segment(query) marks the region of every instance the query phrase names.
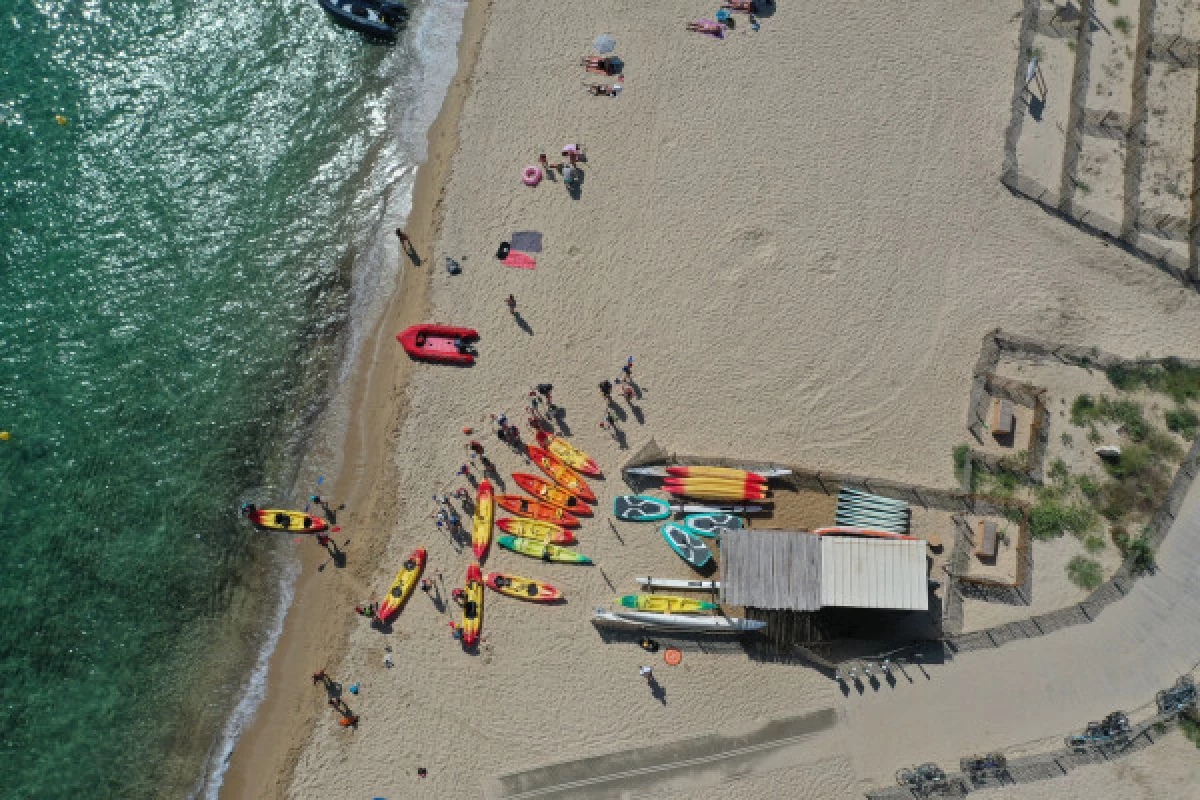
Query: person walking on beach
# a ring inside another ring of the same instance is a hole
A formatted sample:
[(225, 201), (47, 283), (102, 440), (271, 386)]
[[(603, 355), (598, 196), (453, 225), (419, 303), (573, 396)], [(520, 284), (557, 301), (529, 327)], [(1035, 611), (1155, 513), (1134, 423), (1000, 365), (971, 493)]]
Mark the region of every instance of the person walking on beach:
[(510, 293), (506, 300), (506, 304), (510, 312), (515, 315), (517, 312), (517, 302), (514, 295)]
[(625, 381), (632, 382), (633, 357), (629, 356), (625, 365), (621, 369)]
[(641, 666), (639, 672), (640, 676), (645, 679), (647, 683), (651, 683), (654, 681), (653, 668), (649, 666)]
[(611, 402), (612, 398), (613, 383), (607, 379), (604, 379), (599, 385), (599, 390), (606, 401)]

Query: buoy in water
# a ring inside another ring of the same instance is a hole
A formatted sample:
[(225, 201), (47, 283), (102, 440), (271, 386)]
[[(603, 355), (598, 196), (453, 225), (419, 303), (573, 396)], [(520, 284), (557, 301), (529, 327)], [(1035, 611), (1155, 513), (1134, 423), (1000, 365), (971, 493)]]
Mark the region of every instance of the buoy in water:
[(68, 119), (63, 115), (59, 114), (55, 116), (55, 120), (59, 125), (66, 126), (68, 123)]
[(0, 440), (6, 441), (11, 438), (10, 432), (6, 431), (0, 431)]

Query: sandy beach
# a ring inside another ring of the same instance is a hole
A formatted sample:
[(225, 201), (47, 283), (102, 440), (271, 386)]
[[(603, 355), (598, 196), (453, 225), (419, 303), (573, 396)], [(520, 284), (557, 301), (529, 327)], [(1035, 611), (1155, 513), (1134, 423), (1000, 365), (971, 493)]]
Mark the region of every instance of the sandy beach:
[[(434, 130), (408, 229), (419, 254), (356, 365), (352, 422), (337, 483), (341, 526), (354, 536), (347, 569), (318, 572), (310, 557), (272, 667), (268, 700), (235, 750), (225, 797), (436, 797), (500, 795), (503, 775), (707, 735), (751, 735), (763, 725), (829, 709), (831, 722), (730, 766), (647, 780), (645, 796), (745, 796), (785, 785), (798, 797), (853, 796), (889, 780), (899, 764), (869, 758), (873, 742), (906, 738), (905, 719), (856, 711), (835, 682), (803, 664), (757, 662), (736, 650), (689, 651), (679, 668), (653, 662), (666, 696), (654, 698), (636, 671), (650, 657), (632, 646), (604, 643), (588, 620), (592, 610), (636, 589), (634, 576), (691, 577), (650, 526), (609, 523), (623, 463), (650, 438), (672, 451), (773, 461), (948, 487), (982, 337), (994, 327), (1134, 355), (1200, 357), (1200, 301), (1194, 292), (1116, 247), (1078, 231), (1007, 191), (999, 180), (1016, 60), (1018, 1), (970, 8), (944, 0), (903, 7), (780, 3), (753, 32), (742, 20), (723, 42), (683, 30), (714, 7), (681, 0), (645, 5), (618, 0), (572, 3), (554, 12), (570, 24), (551, 24), (537, 4), (494, 0), (472, 4), (460, 51), (460, 75)], [(537, 471), (488, 433), (489, 414), (524, 420), (529, 389), (551, 382), (572, 441), (601, 462), (597, 514), (581, 526), (579, 547), (597, 566), (540, 564), (494, 547), (483, 567), (546, 579), (567, 593), (566, 605), (540, 608), (488, 594), (481, 650), (469, 655), (449, 636), (450, 615), (418, 591), (387, 636), (367, 626), (352, 607), (384, 591), (407, 552), (425, 545), (445, 598), (473, 559), (433, 524), (431, 496), (452, 490), (474, 426), (510, 491), (512, 471)], [(481, 334), (479, 362), (469, 370), (410, 363), (394, 340), (399, 329), (421, 320), (474, 326)], [(627, 67), (620, 97), (590, 97), (579, 61), (597, 34), (612, 33)], [(577, 199), (552, 179), (532, 189), (520, 184), (521, 169), (578, 141), (588, 153)], [(601, 427), (605, 405), (596, 388), (632, 356), (641, 398), (618, 413), (618, 436)], [(361, 692), (351, 699), (360, 727), (343, 731), (308, 677), (321, 667)], [(533, 270), (511, 269), (492, 257), (499, 243), (522, 229), (542, 232), (545, 245)], [(1037, 710), (1016, 706), (979, 736), (1004, 746), (1038, 725)], [(930, 671), (968, 669), (983, 682), (990, 662), (979, 656)], [(444, 272), (445, 256), (461, 260), (461, 276)], [(524, 326), (504, 305), (511, 292)], [(1062, 733), (1051, 715), (1045, 735)]]

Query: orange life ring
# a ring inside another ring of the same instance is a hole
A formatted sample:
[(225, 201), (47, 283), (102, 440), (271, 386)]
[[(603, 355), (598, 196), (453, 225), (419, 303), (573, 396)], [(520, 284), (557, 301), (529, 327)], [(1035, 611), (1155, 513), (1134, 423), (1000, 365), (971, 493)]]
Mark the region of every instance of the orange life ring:
[(676, 648), (667, 648), (664, 653), (664, 659), (665, 663), (671, 666), (676, 666), (680, 664), (682, 659), (682, 654), (680, 650)]

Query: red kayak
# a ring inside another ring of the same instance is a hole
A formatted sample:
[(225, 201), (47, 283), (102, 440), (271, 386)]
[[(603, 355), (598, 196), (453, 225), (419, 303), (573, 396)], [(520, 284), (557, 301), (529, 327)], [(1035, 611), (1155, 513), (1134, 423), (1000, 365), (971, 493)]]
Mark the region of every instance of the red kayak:
[(512, 473), (513, 479), (520, 487), (539, 500), (577, 514), (590, 516), (593, 512), (582, 500), (551, 481), (526, 473)]
[(473, 343), (479, 339), (479, 333), (475, 329), (431, 324), (422, 324), (410, 327), (398, 335), (397, 339), (408, 354), (415, 359), (449, 364), (470, 365), (474, 363), (475, 356), (471, 349)]
[(530, 499), (519, 495), (500, 495), (495, 497), (495, 504), (518, 516), (541, 521), (551, 522), (563, 527), (580, 527), (580, 520), (562, 508), (537, 500)]

